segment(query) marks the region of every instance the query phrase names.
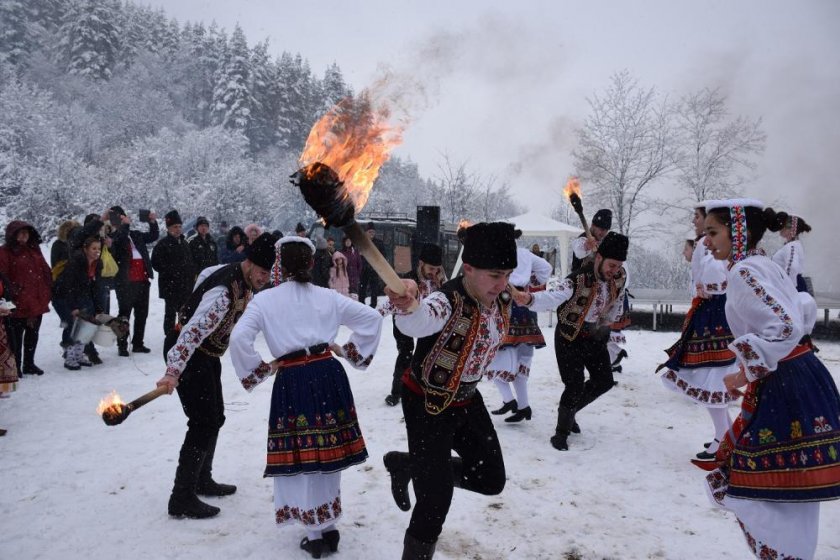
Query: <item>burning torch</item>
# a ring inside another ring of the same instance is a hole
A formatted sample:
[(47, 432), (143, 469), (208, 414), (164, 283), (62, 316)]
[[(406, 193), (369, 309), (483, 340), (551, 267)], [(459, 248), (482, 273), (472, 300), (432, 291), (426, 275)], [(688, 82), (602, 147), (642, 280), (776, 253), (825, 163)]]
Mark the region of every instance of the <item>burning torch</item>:
[(582, 202), (580, 195), (580, 182), (578, 178), (573, 176), (568, 181), (564, 189), (564, 195), (567, 196), (581, 223), (588, 241), (594, 241), (594, 237), (592, 235), (583, 211)]
[(114, 426), (120, 424), (135, 410), (168, 392), (166, 386), (161, 386), (147, 393), (128, 403), (123, 403), (119, 396), (114, 391), (106, 399), (102, 399), (97, 409), (97, 413), (101, 416), (105, 424), (109, 426)]
[(388, 158), (391, 150), (402, 141), (402, 125), (395, 126), (389, 125), (390, 110), (385, 104), (375, 105), (369, 93), (363, 92), (357, 100), (346, 98), (330, 110), (313, 126), (300, 159), (301, 168), (291, 176), (291, 182), (300, 188), (305, 200), (328, 226), (341, 227), (390, 290), (404, 296), (405, 290), (403, 282), (355, 220), (355, 215), (364, 205), (381, 166)]

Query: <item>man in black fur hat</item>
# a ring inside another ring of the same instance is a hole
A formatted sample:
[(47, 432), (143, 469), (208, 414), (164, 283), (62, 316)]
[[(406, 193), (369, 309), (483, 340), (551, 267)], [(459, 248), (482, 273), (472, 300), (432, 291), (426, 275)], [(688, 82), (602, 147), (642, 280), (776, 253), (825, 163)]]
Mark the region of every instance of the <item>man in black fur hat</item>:
[(589, 230), (590, 237), (583, 233), (572, 241), (572, 272), (578, 269), (585, 263), (587, 258), (591, 260), (599, 244), (604, 238), (610, 230), (612, 225), (612, 211), (609, 209), (599, 209), (595, 214), (592, 219)]
[[(415, 281), (419, 289), (419, 295), (421, 299), (440, 288), (445, 280), (442, 263), (442, 251), (439, 245), (429, 243), (424, 243), (421, 248), (416, 268), (400, 276)], [(413, 337), (403, 334), (396, 325), (396, 318), (394, 317), (393, 333), (397, 346), (398, 353), (394, 369), (391, 390), (385, 399), (386, 405), (393, 406), (399, 404), (402, 391), (402, 376), (411, 365), (415, 345)], [(387, 303), (386, 310), (391, 306)]]
[[(576, 413), (613, 387), (613, 375), (607, 347), (611, 324), (617, 321), (623, 313), (626, 274), (622, 265), (626, 259), (629, 241), (626, 236), (610, 231), (600, 243), (593, 260), (571, 273), (557, 289), (531, 294), (520, 292), (514, 294), (517, 304), (529, 306), (532, 311), (557, 310), (558, 321), (555, 332), (555, 350), (559, 371), (565, 388), (560, 400), (555, 434), (551, 439), (552, 446), (559, 450), (568, 450), (568, 433), (580, 431), (575, 420)], [(585, 381), (584, 368), (589, 372), (589, 380)]]
[(206, 268), (200, 273), (193, 291), (179, 313), (179, 325), (168, 334), (164, 349), (167, 367), (165, 375), (157, 382), (157, 386), (165, 386), (171, 393), (176, 387), (184, 411), (188, 419), (188, 427), (180, 453), (174, 486), (169, 500), (168, 513), (175, 517), (204, 518), (215, 516), (221, 510), (198, 499), (197, 494), (208, 496), (223, 496), (235, 493), (236, 486), (216, 483), (212, 478), (212, 465), (219, 431), (225, 420), (221, 378), (221, 357), (227, 350), (231, 331), (255, 292), (262, 288), (268, 281), (270, 270), (275, 261), (274, 236), (265, 232), (246, 248), (246, 261)]
[(184, 303), (191, 293), (196, 273), (189, 244), (182, 234), (182, 220), (177, 210), (172, 210), (164, 216), (167, 231), (167, 235), (155, 245), (151, 258), (152, 266), (158, 273), (158, 281), (159, 297), (165, 301), (165, 311), (163, 323), (164, 337), (168, 334), (175, 324), (176, 313)]
[[(386, 454), (383, 461), (391, 476), (392, 494), (399, 508), (407, 512), (411, 507), (408, 492), (409, 480), (413, 483), (416, 502), (404, 540), (403, 560), (431, 560), (456, 487), (487, 495), (498, 495), (505, 486), (504, 460), (495, 429), (477, 387), (507, 332), (511, 307), (508, 279), (518, 262), (513, 224), (504, 223), (479, 223), (464, 231), (463, 275), (443, 284), (439, 290), (420, 300), (418, 286), (413, 280), (404, 280), (407, 295), (400, 297), (385, 288), (391, 302), (399, 311), (395, 325), (406, 335), (418, 338), (410, 369), (403, 375), (402, 404), (408, 439), (409, 453), (393, 451)], [(459, 455), (453, 458), (452, 449)]]

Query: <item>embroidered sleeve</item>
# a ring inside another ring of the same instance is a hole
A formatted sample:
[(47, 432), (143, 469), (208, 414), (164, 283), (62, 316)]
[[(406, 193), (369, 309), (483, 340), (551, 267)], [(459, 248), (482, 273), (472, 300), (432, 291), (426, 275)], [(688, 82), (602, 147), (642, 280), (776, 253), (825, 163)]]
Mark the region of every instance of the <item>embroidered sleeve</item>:
[(366, 369), (370, 364), (379, 345), (383, 320), (379, 312), (363, 304), (341, 295), (333, 292), (336, 299), (340, 323), (347, 326), (352, 332), (350, 338), (342, 347), (345, 358), (357, 369)]
[(395, 316), (395, 322), (400, 331), (409, 336), (417, 338), (429, 336), (442, 330), (453, 311), (451, 305), (444, 292), (436, 291), (422, 300), (417, 308), (410, 314)]
[(604, 315), (606, 323), (615, 323), (619, 321), (624, 313), (625, 288), (622, 287), (615, 300), (609, 308)]
[(264, 329), (264, 315), (260, 307), (259, 299), (253, 299), (248, 304), (231, 332), (229, 349), (231, 358), (236, 374), (245, 390), (249, 392), (272, 375), (269, 364), (265, 362), (255, 348), (255, 342), (257, 335)]
[(169, 351), (166, 358), (167, 364), (166, 375), (179, 378), (193, 354), (205, 339), (215, 330), (225, 317), (230, 307), (230, 300), (227, 289), (220, 287), (209, 290), (205, 293), (201, 302), (190, 320), (182, 328), (175, 344)]
[(574, 254), (578, 259), (582, 259), (589, 255), (591, 252), (586, 249), (585, 245), (587, 238), (585, 237), (578, 237), (572, 240), (572, 249)]
[(729, 346), (745, 370), (748, 380), (755, 381), (768, 375), (776, 369), (779, 361), (786, 356), (794, 349), (803, 333), (802, 325), (790, 314), (796, 310), (783, 306), (779, 299), (785, 296), (770, 280), (759, 279), (751, 268), (742, 265), (733, 270), (727, 296), (746, 324), (749, 332), (736, 338)]
[(555, 309), (570, 299), (574, 293), (574, 284), (572, 279), (566, 278), (556, 288), (551, 287), (547, 290), (531, 294), (533, 299), (529, 307), (530, 310), (535, 312), (544, 311)]
[(251, 374), (244, 378), (240, 378), (242, 386), (250, 393), (255, 387), (271, 376), (271, 370), (269, 364), (261, 361), (260, 365), (255, 369), (253, 370)]

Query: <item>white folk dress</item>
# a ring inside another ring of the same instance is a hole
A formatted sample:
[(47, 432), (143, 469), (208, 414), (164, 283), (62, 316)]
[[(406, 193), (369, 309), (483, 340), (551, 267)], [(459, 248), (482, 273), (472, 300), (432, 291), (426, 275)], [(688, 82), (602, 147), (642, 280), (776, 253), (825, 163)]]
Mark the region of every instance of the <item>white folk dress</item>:
[[(275, 520), (278, 525), (297, 520), (310, 531), (332, 526), (341, 515), (340, 471), (367, 459), (367, 451), (358, 423), (352, 394), (345, 371), (339, 362), (326, 352), (292, 360), (276, 374), (268, 423), (267, 460), (265, 476), (274, 477)], [(230, 346), (231, 359), (243, 386), (249, 391), (270, 376), (268, 362), (325, 343), (333, 343), (341, 325), (347, 326), (353, 333), (343, 347), (345, 358), (357, 369), (365, 369), (369, 364), (379, 343), (382, 323), (381, 316), (374, 310), (334, 291), (307, 283), (289, 281), (257, 294), (248, 306), (232, 332)], [(266, 361), (254, 347), (256, 336), (261, 333), (265, 339), (270, 355)]]
[(772, 260), (783, 269), (794, 286), (800, 291), (805, 291), (803, 278), (805, 257), (804, 249), (801, 242), (797, 239), (788, 242), (784, 245), (773, 255)]

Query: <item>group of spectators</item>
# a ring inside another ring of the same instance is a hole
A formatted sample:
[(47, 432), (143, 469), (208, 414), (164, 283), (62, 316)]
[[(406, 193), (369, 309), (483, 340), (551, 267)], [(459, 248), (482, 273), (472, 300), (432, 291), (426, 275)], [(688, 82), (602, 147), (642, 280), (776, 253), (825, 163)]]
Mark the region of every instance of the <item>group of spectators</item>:
[[(342, 245), (340, 249), (335, 248), (335, 239), (331, 237), (317, 239), (314, 257), (313, 283), (320, 286), (332, 288), (342, 294), (365, 303), (369, 296), (371, 307), (376, 307), (383, 288), (378, 275), (362, 255), (349, 237), (345, 235), (342, 240)], [(385, 253), (384, 243), (376, 236), (375, 224), (371, 222), (366, 225), (366, 233), (373, 243), (381, 253)], [(305, 229), (302, 233), (305, 236)]]

